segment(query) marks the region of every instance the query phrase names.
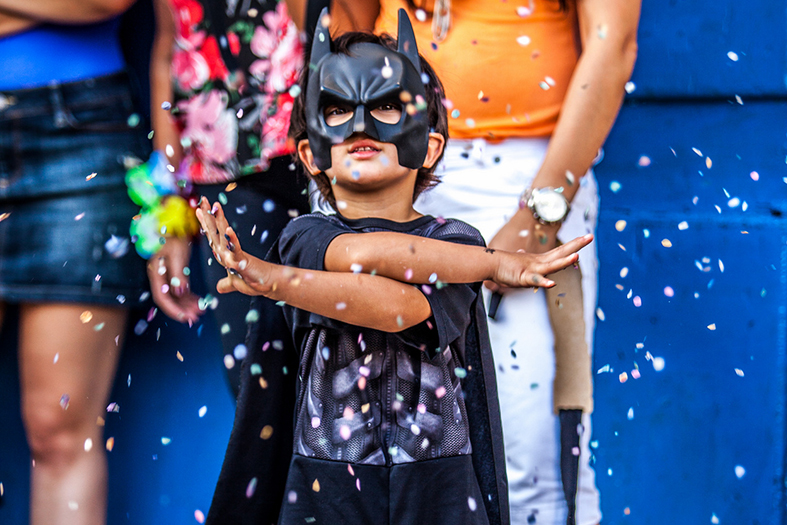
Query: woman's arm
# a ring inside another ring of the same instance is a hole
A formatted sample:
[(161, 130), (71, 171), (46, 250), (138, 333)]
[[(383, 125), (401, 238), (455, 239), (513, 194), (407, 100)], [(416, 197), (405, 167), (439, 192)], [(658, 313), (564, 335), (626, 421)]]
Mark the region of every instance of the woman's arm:
[[(582, 51), (571, 80), (556, 127), (550, 141), (544, 161), (531, 187), (563, 187), (565, 196), (571, 201), (578, 188), (580, 177), (586, 173), (599, 149), (603, 144), (618, 114), (625, 92), (625, 83), (630, 79), (637, 53), (636, 37), (641, 0), (577, 0), (577, 4)], [(558, 225), (549, 226), (537, 224), (528, 207), (519, 210), (489, 243), (490, 247), (513, 251), (520, 249), (533, 253), (543, 252), (555, 246)], [(576, 177), (572, 185), (568, 181), (567, 171)], [(521, 231), (529, 231), (529, 236), (520, 236)]]
[(275, 301), (282, 301), (294, 307), (354, 325), (390, 332), (398, 332), (421, 323), (431, 316), (431, 308), (425, 296), (413, 286), (375, 275), (309, 270), (278, 265), (266, 262), (243, 252), (235, 232), (228, 224), (219, 203), (215, 203), (212, 210), (204, 197), (197, 212), (197, 216), (212, 248), (216, 261), (228, 269), (228, 276), (217, 283), (217, 290), (221, 293), (237, 291), (250, 295), (263, 295)]
[(331, 34), (336, 35), (351, 31), (373, 32), (376, 20), (379, 14), (380, 8), (379, 0), (332, 0), (330, 9), (331, 19)]
[(0, 0), (0, 11), (5, 11), (6, 13), (36, 20), (40, 22), (48, 22), (68, 24), (77, 24), (97, 22), (122, 14), (133, 4), (135, 0)]
[[(156, 18), (156, 32), (152, 50), (150, 69), (151, 93), (151, 119), (154, 132), (153, 139), (153, 148), (166, 153), (168, 161), (175, 167), (179, 166), (182, 154), (179, 133), (168, 111), (162, 108), (163, 102), (173, 102), (173, 92), (170, 71), (175, 34), (175, 24), (172, 11), (167, 0), (153, 0)], [(170, 318), (183, 322), (195, 322), (202, 312), (199, 308), (198, 297), (191, 292), (189, 278), (183, 271), (188, 266), (191, 253), (191, 240), (171, 236), (166, 238), (166, 242), (150, 260), (147, 269), (152, 295), (155, 303)]]

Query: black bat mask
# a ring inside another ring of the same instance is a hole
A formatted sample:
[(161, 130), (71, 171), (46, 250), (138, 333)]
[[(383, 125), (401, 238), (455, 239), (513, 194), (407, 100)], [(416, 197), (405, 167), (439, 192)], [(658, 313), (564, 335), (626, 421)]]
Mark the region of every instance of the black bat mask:
[[(399, 164), (410, 169), (420, 169), (426, 157), (429, 137), (429, 123), (426, 111), (425, 88), (421, 76), (420, 62), (412, 27), (406, 12), (400, 8), (397, 52), (377, 44), (360, 42), (348, 47), (349, 55), (331, 52), (331, 42), (328, 29), (318, 22), (310, 59), (308, 85), (305, 104), (307, 135), (316, 166), (323, 172), (331, 167), (331, 147), (344, 141), (354, 133), (364, 133), (374, 140), (394, 144), (397, 149)], [(384, 103), (393, 103), (403, 108), (398, 123), (387, 124), (375, 119), (370, 113)], [(333, 104), (352, 109), (352, 117), (342, 124), (330, 126), (325, 122), (325, 109)], [(327, 11), (323, 10), (321, 20)]]

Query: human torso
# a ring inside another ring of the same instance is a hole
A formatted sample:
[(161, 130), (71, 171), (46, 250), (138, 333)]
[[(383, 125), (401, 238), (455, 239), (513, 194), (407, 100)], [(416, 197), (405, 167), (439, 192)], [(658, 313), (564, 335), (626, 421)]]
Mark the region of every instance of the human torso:
[(0, 70), (0, 89), (6, 90), (25, 89), (45, 86), (52, 82), (64, 83), (107, 75), (122, 70), (125, 64), (118, 38), (118, 22), (117, 18), (98, 23), (78, 25), (38, 24), (0, 13), (0, 41), (0, 62), (4, 66)]
[[(445, 88), (448, 104), (450, 134), (452, 138), (482, 138), (493, 139), (550, 135), (554, 127), (579, 53), (576, 31), (576, 15), (572, 8), (561, 12), (558, 0), (533, 0), (513, 3), (496, 0), (452, 0), (451, 5), (451, 26), (444, 41), (437, 41), (433, 36), (431, 15), (421, 22), (410, 12), (420, 52), (435, 69)], [(406, 6), (405, 0), (381, 0), (381, 9), (375, 30), (396, 34), (397, 10)], [(434, 0), (421, 1), (426, 13), (433, 13)]]
[(250, 2), (217, 1), (216, 6), (206, 0), (171, 0), (177, 31), (172, 67), (173, 86), (175, 91), (174, 115), (181, 130), (181, 141), (185, 147), (184, 160), (188, 175), (196, 183), (213, 183), (229, 181), (246, 174), (264, 171), (268, 166), (270, 158), (291, 153), (291, 146), (286, 142), (293, 97), (289, 91), (296, 82), (302, 63), (302, 49), (297, 29), (287, 14), (284, 2)]

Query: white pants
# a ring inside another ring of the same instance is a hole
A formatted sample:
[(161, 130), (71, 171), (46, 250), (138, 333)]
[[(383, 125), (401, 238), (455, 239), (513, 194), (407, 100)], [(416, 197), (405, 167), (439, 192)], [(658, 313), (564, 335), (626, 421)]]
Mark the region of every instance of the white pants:
[[(495, 361), (506, 452), (512, 525), (563, 525), (566, 521), (566, 506), (561, 484), (559, 419), (553, 414), (552, 387), (555, 370), (553, 334), (549, 321), (544, 292), (525, 289), (506, 293), (500, 304), (495, 320), (489, 320), (489, 331)], [(415, 208), (422, 213), (463, 220), (477, 228), (488, 242), (518, 208), (519, 196), (531, 183), (543, 161), (548, 139), (510, 139), (494, 144), (480, 140), (449, 140), (444, 159), (437, 172), (442, 177), (442, 183), (419, 198)], [(571, 211), (557, 237), (565, 241), (595, 230), (598, 205), (598, 191), (592, 172), (580, 179), (580, 187), (572, 202)], [(577, 525), (596, 525), (601, 519), (598, 491), (595, 486), (595, 473), (589, 465), (590, 417), (584, 414), (577, 503)], [(594, 242), (580, 252), (588, 346), (592, 348), (598, 265)]]

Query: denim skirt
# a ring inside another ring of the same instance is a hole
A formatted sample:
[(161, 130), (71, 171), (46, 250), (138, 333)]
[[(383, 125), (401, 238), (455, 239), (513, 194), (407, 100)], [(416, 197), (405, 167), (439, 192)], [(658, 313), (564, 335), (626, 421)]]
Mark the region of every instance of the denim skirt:
[(130, 220), (140, 210), (128, 197), (124, 181), (126, 158), (147, 159), (150, 149), (141, 118), (135, 113), (127, 75), (119, 73), (107, 76), (31, 89), (0, 92), (0, 301), (12, 303), (25, 302), (72, 302), (127, 306), (137, 304), (147, 285), (145, 261), (136, 254), (129, 238)]

